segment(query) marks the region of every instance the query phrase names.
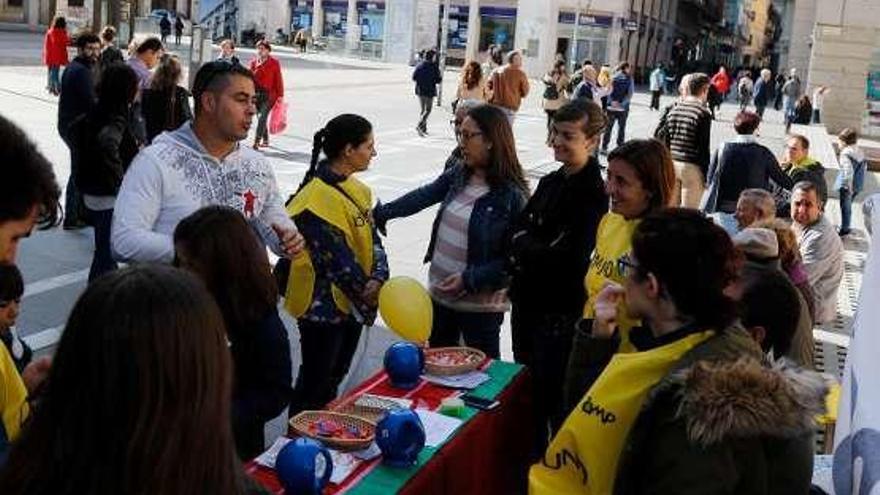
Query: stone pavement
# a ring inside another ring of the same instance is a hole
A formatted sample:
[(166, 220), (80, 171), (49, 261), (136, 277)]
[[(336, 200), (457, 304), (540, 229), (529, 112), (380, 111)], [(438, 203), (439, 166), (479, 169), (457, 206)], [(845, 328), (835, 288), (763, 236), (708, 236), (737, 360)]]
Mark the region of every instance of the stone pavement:
[[(372, 187), (375, 197), (386, 202), (433, 179), (441, 171), (446, 157), (454, 145), (448, 104), (434, 110), (429, 121), (430, 137), (420, 138), (414, 129), (419, 109), (410, 78), (412, 67), (351, 60), (316, 54), (298, 55), (282, 49), (275, 52), (282, 62), (290, 122), (286, 133), (272, 137), (272, 146), (264, 152), (274, 167), (283, 194), (294, 191), (308, 167), (313, 133), (325, 122), (339, 113), (359, 113), (374, 123), (378, 154), (368, 171), (359, 176)], [(33, 345), (51, 353), (70, 310), (85, 285), (92, 248), (91, 230), (71, 232), (56, 229), (37, 233), (23, 243), (19, 258), (27, 287), (18, 328)], [(46, 71), (38, 62), (41, 35), (0, 32), (0, 113), (21, 125), (55, 166), (59, 181), (65, 184), (69, 173), (69, 155), (56, 130), (57, 99), (44, 92)], [(422, 264), (435, 207), (416, 215), (391, 223), (385, 243), (392, 273), (426, 280), (427, 266)], [(540, 106), (541, 84), (535, 81), (514, 126), (520, 159), (534, 186), (540, 176), (556, 167), (550, 150), (545, 147), (545, 116)], [(833, 333), (846, 332), (854, 310), (848, 299), (860, 287), (859, 273), (867, 246), (858, 203), (854, 208), (856, 234), (847, 240), (847, 280), (841, 294), (841, 328), (828, 330)], [(376, 328), (362, 342), (361, 358), (348, 383), (355, 384), (380, 366), (383, 353), (394, 336), (383, 328)], [(658, 114), (648, 109), (649, 95), (636, 94), (628, 125), (628, 137), (647, 137), (653, 132)], [(770, 110), (760, 130), (760, 140), (780, 155), (784, 135), (780, 113)], [(725, 104), (712, 128), (713, 147), (733, 136), (732, 119), (737, 109), (734, 103)], [(293, 320), (287, 319), (295, 367), (299, 361), (298, 338)], [(502, 356), (511, 359), (509, 323), (505, 322), (502, 332)], [(453, 95), (459, 74), (448, 71), (444, 83), (444, 94)], [(832, 200), (827, 212), (835, 222), (840, 218), (836, 201)], [(867, 179), (867, 192), (878, 191), (877, 177), (873, 174)], [(245, 62), (252, 56), (253, 50), (241, 49), (239, 55)], [(662, 105), (672, 100), (664, 97)]]

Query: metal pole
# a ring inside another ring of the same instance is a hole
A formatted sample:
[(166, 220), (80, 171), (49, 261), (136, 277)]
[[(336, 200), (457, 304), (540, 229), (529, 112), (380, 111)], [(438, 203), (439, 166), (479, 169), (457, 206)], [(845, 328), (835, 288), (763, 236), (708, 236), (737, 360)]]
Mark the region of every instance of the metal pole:
[(582, 0), (578, 0), (577, 10), (575, 15), (574, 24), (571, 47), (570, 48), (570, 60), (573, 72), (577, 70), (579, 61), (577, 59), (577, 53), (578, 37), (580, 22), (580, 17), (582, 9)]
[[(444, 0), (444, 12), (441, 27), (441, 33), (439, 61), (439, 67), (441, 75), (445, 78), (445, 73), (447, 53), (448, 41), (449, 21), (451, 0)], [(438, 90), (437, 103), (438, 108), (442, 106), (443, 92), (443, 84), (441, 80)]]

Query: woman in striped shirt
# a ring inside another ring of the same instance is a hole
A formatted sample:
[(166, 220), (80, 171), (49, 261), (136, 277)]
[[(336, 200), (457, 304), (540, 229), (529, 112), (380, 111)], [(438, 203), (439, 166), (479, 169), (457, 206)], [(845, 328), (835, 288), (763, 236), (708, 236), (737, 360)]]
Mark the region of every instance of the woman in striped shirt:
[(528, 186), (515, 150), (513, 132), (503, 112), (493, 106), (481, 105), (469, 111), (462, 124), (459, 138), (464, 164), (453, 166), (434, 181), (374, 210), (377, 227), (384, 232), (388, 220), (412, 215), (437, 203), (441, 205), (433, 224), (432, 233), (425, 262), (430, 261), (429, 286), (434, 308), (433, 328), (430, 343), (431, 347), (457, 346), (462, 336), (466, 345), (482, 350), (490, 357), (498, 358), (500, 326), (510, 305), (506, 294), (509, 278), (507, 267), (508, 251), (505, 240), (509, 225), (526, 204)]

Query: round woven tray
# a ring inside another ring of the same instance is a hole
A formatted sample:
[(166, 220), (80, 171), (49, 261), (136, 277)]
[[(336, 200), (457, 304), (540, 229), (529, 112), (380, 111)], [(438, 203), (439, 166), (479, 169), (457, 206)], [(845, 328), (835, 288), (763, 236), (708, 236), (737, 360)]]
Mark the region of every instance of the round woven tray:
[[(368, 421), (364, 418), (352, 415), (327, 411), (304, 411), (289, 420), (290, 425), (297, 434), (317, 440), (330, 448), (347, 451), (367, 449), (375, 439), (375, 423)], [(345, 438), (338, 438), (319, 435), (311, 426), (321, 420), (331, 422), (344, 428), (354, 427), (365, 434), (364, 438), (351, 439)]]
[[(472, 371), (481, 365), (486, 358), (486, 356), (482, 351), (468, 347), (444, 347), (442, 348), (430, 348), (425, 350), (425, 370), (427, 374), (442, 376), (458, 375)], [(458, 355), (464, 358), (462, 363), (453, 365), (442, 364), (431, 361), (436, 359), (443, 355)]]

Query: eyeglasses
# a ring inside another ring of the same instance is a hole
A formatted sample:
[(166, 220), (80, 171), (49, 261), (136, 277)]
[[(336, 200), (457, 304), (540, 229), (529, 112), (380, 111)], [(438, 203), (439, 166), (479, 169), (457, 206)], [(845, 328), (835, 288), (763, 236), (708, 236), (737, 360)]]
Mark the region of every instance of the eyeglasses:
[(633, 261), (633, 259), (628, 255), (624, 255), (617, 260), (617, 265), (618, 273), (623, 277), (627, 277), (634, 273), (638, 269), (639, 265)]
[(481, 132), (469, 132), (461, 131), (459, 134), (460, 138), (462, 142), (467, 141), (468, 141), (473, 138), (478, 136), (482, 136), (484, 134)]

